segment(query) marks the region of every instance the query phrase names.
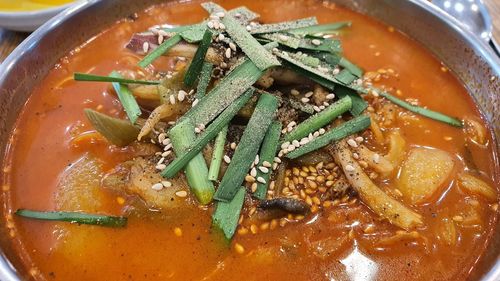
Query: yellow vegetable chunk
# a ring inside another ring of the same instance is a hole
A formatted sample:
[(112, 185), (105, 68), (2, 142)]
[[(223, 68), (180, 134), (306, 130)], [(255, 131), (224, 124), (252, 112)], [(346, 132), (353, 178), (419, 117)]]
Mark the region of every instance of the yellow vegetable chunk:
[(422, 203), (432, 197), (436, 192), (445, 182), (449, 178), (454, 166), (454, 160), (450, 154), (444, 151), (437, 149), (420, 147), (412, 149), (402, 167), (398, 183), (398, 188), (403, 194), (405, 198), (413, 204)]
[(461, 173), (458, 177), (458, 182), (461, 189), (468, 193), (475, 195), (479, 195), (482, 196), (490, 201), (497, 201), (497, 194), (496, 190), (492, 188), (489, 184), (478, 178), (467, 173)]

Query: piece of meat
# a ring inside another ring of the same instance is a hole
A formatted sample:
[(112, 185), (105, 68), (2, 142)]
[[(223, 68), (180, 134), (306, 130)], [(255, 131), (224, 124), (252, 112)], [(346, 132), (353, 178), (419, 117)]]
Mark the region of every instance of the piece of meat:
[(175, 193), (181, 190), (188, 190), (184, 176), (180, 176), (169, 180), (173, 186), (163, 188), (162, 190), (155, 190), (151, 188), (154, 184), (159, 183), (166, 180), (155, 170), (155, 163), (144, 158), (139, 157), (121, 164), (114, 168), (114, 170), (103, 178), (101, 185), (104, 187), (115, 191), (137, 196), (142, 199), (148, 208), (160, 209), (164, 210), (169, 209), (174, 209), (180, 207), (184, 204), (185, 199), (176, 196)]
[(301, 200), (290, 198), (280, 197), (282, 198), (276, 198), (268, 200), (261, 201), (258, 206), (261, 210), (280, 210), (288, 213), (297, 214), (307, 214), (309, 211), (309, 205), (305, 202)]

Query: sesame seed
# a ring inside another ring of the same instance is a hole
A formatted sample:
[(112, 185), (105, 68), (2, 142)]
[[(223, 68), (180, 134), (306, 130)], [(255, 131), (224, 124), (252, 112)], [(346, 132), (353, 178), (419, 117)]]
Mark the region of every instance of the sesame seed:
[(358, 153), (353, 153), (352, 157), (355, 159), (359, 159), (360, 157)]
[(198, 104), (199, 100), (197, 99), (195, 99), (192, 104), (192, 107), (196, 106)]
[(263, 177), (259, 177), (258, 176), (257, 181), (263, 184), (267, 183), (266, 182), (264, 178)]
[(208, 21), (207, 26), (212, 29), (213, 27), (214, 29), (214, 23), (212, 21)]
[(151, 187), (151, 189), (158, 191), (163, 189), (163, 184), (161, 183), (155, 183), (157, 184), (153, 184)]
[(231, 159), (228, 155), (224, 155), (223, 160), (224, 158), (224, 160), (228, 165), (231, 161)]
[(316, 112), (320, 112), (322, 110), (317, 106), (313, 106), (313, 108)]
[[(168, 139), (163, 142), (164, 146), (165, 144), (164, 150), (167, 151), (172, 148), (172, 144), (169, 142), (170, 140)], [(168, 140), (168, 143), (167, 141)]]
[(252, 177), (256, 177), (257, 175), (257, 171), (255, 167), (251, 169), (250, 174)]
[(293, 140), (292, 143), (295, 147), (299, 147), (300, 145), (299, 141), (295, 140)]
[(164, 133), (160, 133), (158, 136), (158, 142), (161, 143), (166, 139), (166, 134)]
[(323, 128), (320, 128), (318, 132), (322, 135), (323, 134), (327, 131)]
[(260, 159), (258, 153), (255, 158), (254, 163), (256, 165), (259, 163)]
[(163, 43), (164, 37), (163, 35), (159, 34), (158, 37), (158, 44), (161, 45)]
[(201, 132), (200, 128), (197, 127), (194, 129), (195, 133), (199, 133), (197, 134), (201, 133)]
[(314, 93), (311, 91), (310, 91), (306, 93), (305, 96), (305, 97), (310, 98)]
[(167, 188), (172, 186), (172, 183), (169, 181), (162, 181), (161, 184), (165, 187)]
[(279, 164), (275, 162), (274, 164), (273, 162), (273, 168), (272, 166), (273, 170), (276, 170), (277, 169)]
[(313, 137), (315, 138), (319, 136), (320, 135), (318, 131), (316, 131), (313, 133)]
[(292, 127), (296, 126), (296, 122), (294, 121), (290, 122), (287, 126), (288, 127)]
[(377, 164), (380, 162), (380, 155), (376, 153), (374, 154), (373, 155), (373, 162)]
[(293, 89), (289, 92), (293, 95), (296, 96), (300, 94), (300, 92), (298, 90), (294, 89)]
[(311, 42), (312, 44), (317, 46), (321, 45), (321, 41), (317, 39), (313, 39)]
[(345, 166), (345, 170), (349, 172), (351, 172), (355, 170), (355, 169), (351, 164), (350, 166), (349, 164)]
[(358, 137), (356, 137), (355, 140), (356, 142), (360, 143), (364, 141), (364, 138), (360, 136)]
[(245, 251), (244, 247), (240, 244), (239, 243), (235, 243), (234, 247), (235, 251), (239, 254), (243, 254)]
[(348, 139), (350, 140), (347, 140), (348, 145), (354, 148), (357, 148), (358, 146), (357, 142), (353, 139)]
[(163, 156), (157, 163), (157, 165), (164, 164), (162, 163), (166, 160), (165, 159)]
[(230, 144), (230, 148), (233, 150), (235, 150), (237, 146), (235, 142), (233, 142)]
[(236, 45), (232, 42), (230, 42), (229, 45), (230, 49), (234, 51), (238, 50), (237, 49)]
[(262, 163), (263, 167), (269, 168), (273, 166), (272, 165), (270, 162), (266, 161), (265, 161)]
[(269, 169), (267, 167), (261, 166), (258, 168), (261, 172), (266, 173), (270, 172), (269, 171)]
[(325, 106), (324, 105), (320, 105), (319, 107), (320, 111), (325, 109)]
[(255, 177), (254, 177), (250, 175), (246, 175), (245, 177), (245, 181), (251, 183), (255, 182)]
[(258, 186), (257, 183), (253, 182), (255, 183), (252, 183), (251, 188), (251, 192), (254, 193), (256, 192)]
[(219, 29), (220, 27), (220, 22), (218, 21), (213, 21), (213, 25), (214, 29)]
[(326, 99), (331, 100), (335, 98), (335, 94), (331, 93), (331, 94), (326, 95)]
[(229, 59), (230, 57), (231, 59), (231, 49), (229, 48), (227, 48), (225, 52), (225, 57)]
[(301, 144), (299, 145), (304, 145), (308, 143), (309, 141), (309, 139), (307, 138), (303, 138), (299, 143)]
[(187, 191), (183, 190), (182, 190), (175, 192), (175, 195), (179, 197), (183, 198), (187, 196)]
[(149, 48), (149, 43), (148, 42), (144, 42), (143, 45), (143, 52), (146, 53), (148, 52)]
[(166, 166), (165, 164), (159, 164), (161, 165), (156, 165), (156, 169), (159, 170), (163, 170), (167, 167)]
[(175, 96), (174, 95), (170, 95), (169, 98), (169, 100), (171, 104), (175, 104), (176, 103)]
[(223, 12), (217, 12), (215, 15), (220, 18), (223, 18), (225, 15), (225, 13)]
[(305, 97), (300, 100), (304, 103), (307, 103), (311, 100), (309, 98), (305, 98)]
[(198, 125), (198, 128), (202, 131), (204, 131), (206, 127), (205, 126), (205, 125), (201, 123), (201, 124)]
[(188, 94), (184, 91), (182, 90), (181, 89), (178, 93), (177, 99), (180, 101), (182, 101), (186, 98), (184, 97)]
[(280, 158), (279, 157), (275, 157), (274, 160), (274, 162), (279, 163), (281, 163), (282, 162)]
[(225, 38), (224, 34), (220, 33), (218, 36), (218, 39), (222, 41), (222, 40), (226, 39)]
[(251, 26), (247, 25), (249, 26), (246, 26), (246, 30), (249, 31), (251, 31), (252, 27), (251, 29)]

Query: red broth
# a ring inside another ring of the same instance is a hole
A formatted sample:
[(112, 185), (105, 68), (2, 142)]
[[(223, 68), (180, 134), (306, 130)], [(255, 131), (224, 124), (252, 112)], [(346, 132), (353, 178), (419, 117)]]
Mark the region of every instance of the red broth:
[[(211, 207), (203, 209), (190, 204), (179, 214), (159, 214), (144, 212), (130, 218), (126, 229), (115, 229), (28, 220), (5, 214), (12, 223), (10, 232), (25, 267), (35, 280), (344, 280), (387, 279), (424, 280), (463, 280), (485, 249), (497, 218), (496, 204), (464, 194), (454, 180), (434, 203), (419, 205), (414, 209), (423, 215), (426, 226), (418, 239), (382, 240), (399, 231), (396, 227), (378, 219), (365, 205), (354, 199), (319, 211), (298, 222), (270, 229), (260, 226), (257, 234), (237, 234), (229, 246), (211, 230)], [(57, 186), (63, 172), (85, 157), (97, 160), (105, 172), (133, 155), (133, 148), (119, 149), (98, 138), (89, 143), (75, 146), (74, 135), (93, 130), (83, 113), (84, 108), (97, 108), (102, 112), (123, 118), (121, 107), (107, 83), (81, 83), (71, 80), (73, 72), (90, 72), (105, 75), (114, 70), (134, 69), (139, 58), (124, 47), (132, 35), (158, 23), (185, 24), (200, 22), (207, 15), (197, 2), (174, 2), (139, 12), (137, 20), (121, 20), (62, 58), (33, 92), (18, 120), (8, 158), (5, 187), (9, 209), (27, 208), (41, 210), (53, 210), (57, 205)], [(463, 86), (429, 51), (400, 32), (370, 18), (340, 7), (316, 1), (218, 1), (227, 9), (243, 5), (261, 14), (261, 22), (277, 22), (316, 15), (320, 23), (350, 20), (353, 26), (341, 35), (345, 56), (368, 71), (392, 70), (399, 75), (380, 82), (385, 86), (399, 89), (402, 97), (418, 99), (421, 104), (449, 115), (481, 119), (479, 112)], [(427, 146), (442, 149), (461, 159), (455, 169), (462, 170), (466, 167), (465, 135), (462, 130), (421, 117), (417, 122), (397, 122), (391, 126), (398, 127), (410, 147)], [(481, 222), (471, 227), (457, 227), (457, 241), (455, 245), (445, 245), (436, 235), (436, 229), (443, 218), (458, 215), (470, 200), (474, 200)], [(473, 158), (482, 159), (476, 166), (484, 175), (483, 179), (493, 186), (495, 177), (494, 145), (491, 136), (487, 136), (487, 146), (473, 151)], [(119, 215), (125, 207), (122, 198), (99, 188), (100, 212)], [(310, 251), (310, 244), (326, 237), (337, 237), (334, 251), (321, 258)], [(233, 251), (234, 242), (244, 246), (244, 254)], [(394, 185), (395, 178), (377, 184)]]

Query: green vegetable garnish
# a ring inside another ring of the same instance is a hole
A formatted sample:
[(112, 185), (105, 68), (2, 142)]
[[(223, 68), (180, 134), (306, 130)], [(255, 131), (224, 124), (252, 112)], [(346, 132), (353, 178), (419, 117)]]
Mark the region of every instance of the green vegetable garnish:
[(152, 62), (161, 56), (165, 53), (171, 48), (177, 44), (182, 40), (181, 36), (178, 34), (176, 34), (165, 41), (141, 60), (138, 64), (140, 67), (144, 68), (151, 64)]
[[(267, 192), (270, 182), (270, 178), (272, 171), (272, 165), (274, 161), (274, 157), (276, 156), (280, 140), (282, 125), (279, 121), (274, 121), (269, 127), (267, 131), (264, 139), (262, 143), (259, 154), (260, 158), (257, 167), (263, 167), (268, 169), (267, 173), (262, 172), (260, 169), (257, 169), (257, 178), (262, 177), (265, 181), (265, 183), (257, 182), (257, 188), (253, 195), (253, 196), (262, 200), (266, 199)], [(264, 163), (269, 163), (268, 167), (265, 167)]]
[(160, 84), (160, 81), (150, 81), (138, 80), (121, 78), (108, 76), (102, 76), (89, 74), (81, 73), (74, 73), (74, 80), (77, 81), (85, 81), (106, 82), (115, 82), (123, 84), (133, 84), (152, 85), (156, 85)]
[(198, 78), (202, 69), (207, 51), (212, 41), (212, 33), (208, 30), (206, 30), (197, 50), (186, 73), (184, 77), (184, 84), (189, 87), (193, 86), (195, 82)]
[(215, 142), (212, 156), (209, 169), (209, 174), (208, 176), (209, 180), (213, 181), (217, 181), (218, 179), (220, 169), (224, 154), (224, 149), (226, 141), (226, 139), (228, 131), (228, 126), (226, 125), (218, 134), (215, 140)]
[(28, 218), (40, 220), (70, 222), (70, 223), (83, 224), (103, 226), (112, 227), (125, 227), (127, 223), (127, 218), (123, 217), (102, 215), (89, 214), (78, 212), (50, 211), (37, 211), (22, 209), (18, 209), (15, 213), (16, 215)]
[[(131, 123), (135, 124), (138, 118), (142, 113), (140, 108), (135, 98), (132, 93), (127, 86), (116, 82), (113, 82), (112, 84), (123, 107)], [(113, 71), (110, 75), (110, 77), (115, 78), (124, 78), (117, 72)]]
[(127, 145), (136, 140), (139, 133), (140, 129), (132, 124), (128, 121), (111, 117), (107, 115), (98, 112), (91, 109), (84, 109), (84, 113), (95, 129), (102, 135), (111, 143), (118, 146), (122, 147)]
[(240, 214), (244, 201), (246, 192), (244, 187), (240, 187), (236, 189), (236, 193), (232, 200), (228, 202), (218, 202), (216, 208), (212, 218), (213, 224), (223, 231), (224, 234), (227, 239), (231, 239), (233, 237), (239, 222)]

